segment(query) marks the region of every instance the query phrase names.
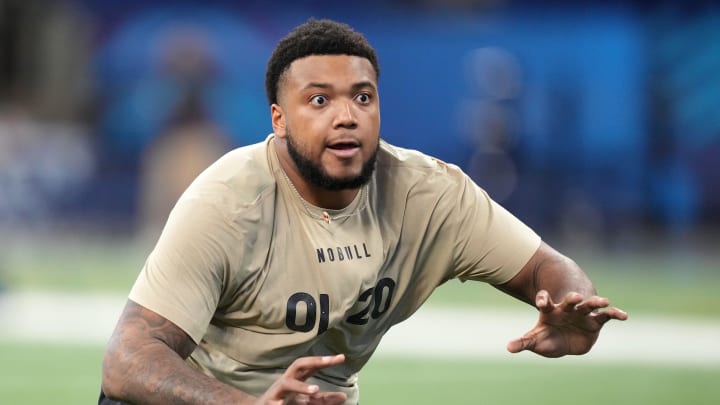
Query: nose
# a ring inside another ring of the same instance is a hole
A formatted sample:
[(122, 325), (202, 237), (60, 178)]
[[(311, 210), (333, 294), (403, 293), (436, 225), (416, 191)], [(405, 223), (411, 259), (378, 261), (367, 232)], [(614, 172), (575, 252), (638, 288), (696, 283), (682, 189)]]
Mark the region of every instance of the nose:
[(353, 105), (349, 102), (345, 102), (347, 103), (342, 103), (338, 106), (338, 110), (335, 118), (334, 125), (335, 128), (340, 128), (353, 129), (357, 127), (357, 119), (353, 110)]

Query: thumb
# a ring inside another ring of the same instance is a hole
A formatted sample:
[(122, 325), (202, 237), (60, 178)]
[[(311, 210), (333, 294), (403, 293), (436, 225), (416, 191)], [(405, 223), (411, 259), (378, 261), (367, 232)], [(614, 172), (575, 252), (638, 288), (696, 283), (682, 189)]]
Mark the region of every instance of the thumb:
[(554, 308), (554, 304), (547, 290), (541, 290), (536, 294), (535, 301), (535, 305), (538, 310), (542, 313), (550, 313)]
[(531, 350), (534, 345), (534, 338), (525, 336), (523, 337), (512, 340), (508, 343), (506, 347), (509, 353), (518, 353), (525, 350)]

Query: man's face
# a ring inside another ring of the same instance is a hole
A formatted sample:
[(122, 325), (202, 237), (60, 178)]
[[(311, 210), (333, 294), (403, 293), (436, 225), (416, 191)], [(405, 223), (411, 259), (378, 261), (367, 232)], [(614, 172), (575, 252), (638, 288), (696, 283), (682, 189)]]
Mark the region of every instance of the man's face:
[(289, 154), (304, 179), (316, 186), (329, 190), (338, 190), (356, 188), (367, 182), (372, 174), (379, 141), (380, 116), (376, 74), (370, 62), (363, 57), (343, 55), (314, 55), (295, 60), (281, 78), (278, 97), (279, 107), (273, 108), (273, 124), (275, 135), (286, 140)]

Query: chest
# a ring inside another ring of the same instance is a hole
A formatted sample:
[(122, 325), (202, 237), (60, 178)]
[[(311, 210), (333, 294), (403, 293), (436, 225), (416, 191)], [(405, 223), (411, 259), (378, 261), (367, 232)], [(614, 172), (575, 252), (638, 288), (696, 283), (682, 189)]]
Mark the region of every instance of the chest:
[(328, 222), (307, 217), (279, 218), (274, 227), (274, 236), (265, 267), (265, 277), (258, 293), (256, 303), (261, 308), (276, 308), (278, 311), (264, 311), (269, 316), (264, 320), (270, 325), (281, 326), (291, 331), (302, 332), (314, 331), (318, 335), (341, 322), (348, 313), (352, 313), (361, 294), (376, 284), (384, 263), (384, 241), (378, 225), (371, 215), (360, 213), (354, 217)]

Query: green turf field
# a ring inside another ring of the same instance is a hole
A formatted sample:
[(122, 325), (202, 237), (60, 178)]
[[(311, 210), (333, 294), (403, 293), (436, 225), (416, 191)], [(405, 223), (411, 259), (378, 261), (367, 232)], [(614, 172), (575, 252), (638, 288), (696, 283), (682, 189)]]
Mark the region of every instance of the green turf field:
[[(720, 318), (720, 295), (716, 292), (720, 281), (720, 254), (709, 256), (674, 255), (665, 253), (661, 255), (629, 255), (583, 256), (574, 258), (592, 278), (600, 294), (611, 298), (612, 303), (632, 313), (642, 312), (684, 316)], [(42, 255), (38, 255), (35, 248), (18, 249), (0, 254), (0, 284), (5, 284), (7, 289), (22, 290), (53, 290), (126, 294), (129, 290), (151, 247), (130, 245), (120, 242), (116, 244), (100, 243), (75, 244), (63, 247), (44, 246)], [(507, 297), (487, 285), (452, 281), (438, 289), (429, 301), (429, 305), (448, 306), (485, 306), (519, 308), (525, 305)]]
[[(698, 368), (655, 366), (621, 366), (590, 364), (585, 365), (569, 364), (551, 360), (502, 362), (498, 361), (441, 361), (424, 359), (419, 354), (415, 359), (374, 358), (361, 375), (362, 399), (363, 404), (536, 404), (560, 405), (681, 404), (717, 404), (720, 397), (720, 368)], [(63, 347), (40, 345), (0, 344), (0, 404), (40, 404), (71, 405), (95, 403), (98, 392), (102, 349), (98, 347)]]
[(433, 361), (425, 360), (419, 358), (398, 360), (374, 359), (361, 375), (362, 393), (362, 402), (370, 404), (528, 404), (567, 405), (672, 404), (717, 404), (720, 397), (720, 368), (702, 369), (649, 366), (617, 366), (592, 364), (582, 365), (571, 365), (547, 359), (536, 362), (511, 361)]
[[(418, 355), (411, 358), (374, 358), (361, 375), (363, 404), (570, 404), (720, 404), (720, 364), (715, 367), (629, 365), (583, 364), (549, 360), (527, 362), (492, 360), (442, 361)], [(686, 318), (720, 319), (720, 297), (717, 293), (720, 277), (717, 257), (611, 255), (574, 257), (592, 277), (601, 293), (610, 297), (615, 304), (632, 314), (645, 313)], [(48, 246), (38, 255), (36, 247), (0, 252), (0, 285), (7, 290), (37, 290), (126, 294), (151, 246), (135, 247), (121, 244), (91, 243), (67, 247)], [(0, 347), (0, 404), (87, 404), (96, 402), (100, 378), (101, 347), (53, 346), (1, 342)], [(443, 307), (521, 307), (525, 306), (487, 286), (451, 282), (439, 289), (427, 305)]]

